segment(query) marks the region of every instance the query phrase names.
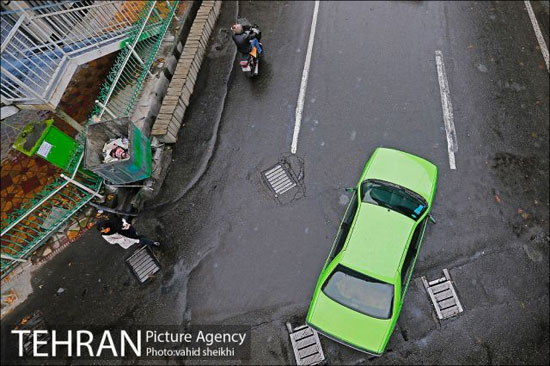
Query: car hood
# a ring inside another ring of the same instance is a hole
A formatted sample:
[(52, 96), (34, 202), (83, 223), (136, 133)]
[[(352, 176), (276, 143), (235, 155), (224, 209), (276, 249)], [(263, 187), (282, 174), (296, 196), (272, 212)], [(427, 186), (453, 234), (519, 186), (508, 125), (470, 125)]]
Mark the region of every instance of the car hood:
[(431, 205), (434, 190), (437, 179), (437, 167), (430, 162), (414, 155), (397, 150), (385, 148), (378, 148), (375, 152), (372, 163), (362, 177), (361, 182), (367, 179), (377, 179), (400, 185), (413, 191), (419, 194)]
[(340, 304), (326, 296), (321, 290), (319, 292), (308, 314), (307, 320), (307, 324), (327, 336), (357, 349), (376, 354), (381, 354), (386, 346), (386, 340), (388, 331), (391, 327), (391, 319), (377, 319), (353, 310)]

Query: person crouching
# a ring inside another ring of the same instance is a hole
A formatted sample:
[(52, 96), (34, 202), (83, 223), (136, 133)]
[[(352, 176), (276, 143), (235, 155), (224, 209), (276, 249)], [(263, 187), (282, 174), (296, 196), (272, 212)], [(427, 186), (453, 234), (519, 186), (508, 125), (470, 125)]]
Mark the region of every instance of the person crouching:
[(126, 249), (137, 243), (148, 246), (160, 246), (160, 242), (151, 240), (137, 234), (136, 230), (123, 218), (122, 219), (117, 216), (110, 219), (98, 222), (97, 227), (104, 239), (111, 244), (117, 244)]

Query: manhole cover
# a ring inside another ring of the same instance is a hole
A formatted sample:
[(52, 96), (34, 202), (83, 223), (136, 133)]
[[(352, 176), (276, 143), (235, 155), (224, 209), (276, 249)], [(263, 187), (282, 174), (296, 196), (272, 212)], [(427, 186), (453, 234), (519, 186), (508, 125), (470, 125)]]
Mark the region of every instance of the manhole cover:
[(144, 246), (133, 253), (126, 261), (133, 273), (136, 277), (140, 283), (144, 283), (154, 274), (160, 270), (160, 266), (157, 260), (153, 255), (148, 247)]
[(278, 164), (268, 169), (262, 173), (263, 177), (265, 178), (267, 183), (275, 195), (276, 198), (287, 192), (293, 188), (297, 186), (297, 185), (289, 171), (281, 164)]
[(286, 324), (290, 337), (297, 365), (316, 365), (325, 360), (325, 357), (321, 345), (318, 334), (316, 331), (306, 325), (300, 326), (293, 329), (288, 321)]
[(464, 312), (453, 285), (450, 275), (447, 269), (443, 269), (444, 277), (428, 282), (425, 276), (422, 276), (422, 281), (426, 290), (428, 293), (436, 311), (437, 315), (440, 320), (447, 319), (455, 316), (461, 312)]

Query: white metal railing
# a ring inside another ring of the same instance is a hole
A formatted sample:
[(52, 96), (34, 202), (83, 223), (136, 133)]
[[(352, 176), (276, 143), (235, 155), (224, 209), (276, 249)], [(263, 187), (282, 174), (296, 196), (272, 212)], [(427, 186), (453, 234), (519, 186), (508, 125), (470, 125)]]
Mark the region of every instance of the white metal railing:
[[(69, 66), (86, 62), (106, 54), (104, 46), (112, 47), (111, 52), (119, 49), (121, 42), (126, 38), (134, 23), (140, 16), (146, 2), (136, 1), (107, 1), (95, 2), (89, 1), (48, 3), (38, 6), (24, 8), (25, 2), (14, 1), (10, 10), (1, 11), (1, 100), (7, 104), (48, 104), (61, 79), (64, 75), (64, 70)], [(81, 57), (95, 51), (98, 57)]]

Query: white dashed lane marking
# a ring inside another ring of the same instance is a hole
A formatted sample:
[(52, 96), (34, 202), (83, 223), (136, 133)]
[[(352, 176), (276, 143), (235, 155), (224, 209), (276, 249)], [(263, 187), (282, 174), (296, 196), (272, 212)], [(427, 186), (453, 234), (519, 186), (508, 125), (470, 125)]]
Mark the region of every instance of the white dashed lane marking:
[(435, 54), (441, 98), (441, 102), (442, 106), (444, 123), (446, 133), (450, 168), (451, 169), (456, 170), (455, 155), (458, 150), (457, 138), (454, 123), (453, 110), (451, 100), (449, 87), (444, 64), (442, 52), (436, 49)]
[(317, 20), (319, 5), (319, 0), (316, 0), (315, 3), (310, 33), (304, 68), (303, 70), (301, 82), (299, 95), (296, 108), (295, 115), (295, 124), (291, 148), (291, 151), (294, 155), (297, 151), (298, 141), (298, 136), (300, 131), (302, 116), (304, 105), (305, 95), (307, 87), (312, 50), (313, 46)]
[(549, 63), (550, 56), (549, 55), (549, 51), (545, 42), (538, 23), (531, 5), (529, 1), (525, 0), (524, 2), (532, 24), (541, 52), (545, 61), (548, 73), (550, 72)]

